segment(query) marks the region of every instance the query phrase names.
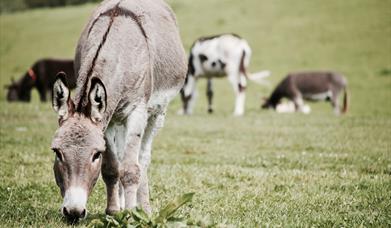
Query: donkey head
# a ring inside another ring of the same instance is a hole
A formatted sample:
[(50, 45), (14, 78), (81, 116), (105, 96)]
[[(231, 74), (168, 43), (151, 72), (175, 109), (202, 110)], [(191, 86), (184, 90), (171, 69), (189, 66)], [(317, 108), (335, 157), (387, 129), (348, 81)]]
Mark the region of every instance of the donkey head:
[(20, 86), (16, 83), (14, 79), (12, 77), (11, 82), (11, 84), (9, 85), (5, 85), (5, 88), (8, 89), (7, 96), (7, 101), (11, 102), (14, 101), (18, 101), (20, 99), (19, 96), (19, 88)]
[(275, 109), (278, 104), (278, 102), (274, 102), (270, 99), (272, 98), (269, 98), (263, 97), (263, 104), (261, 106), (262, 109)]
[(97, 78), (92, 78), (89, 94), (88, 108), (87, 113), (81, 113), (75, 112), (74, 103), (70, 97), (70, 91), (67, 85), (65, 73), (60, 72), (53, 86), (53, 94), (52, 105), (59, 117), (59, 127), (55, 133), (51, 146), (55, 154), (54, 171), (56, 182), (60, 189), (64, 200), (61, 210), (62, 214), (69, 220), (73, 222), (86, 216), (86, 205), (88, 197), (99, 176), (102, 161), (102, 154), (105, 149), (105, 143), (101, 123), (106, 106), (106, 91), (102, 82)]

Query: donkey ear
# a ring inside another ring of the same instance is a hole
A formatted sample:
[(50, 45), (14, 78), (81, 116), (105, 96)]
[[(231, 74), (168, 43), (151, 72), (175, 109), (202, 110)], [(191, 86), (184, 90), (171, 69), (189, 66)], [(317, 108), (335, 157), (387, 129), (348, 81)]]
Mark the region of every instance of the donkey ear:
[(67, 84), (66, 78), (66, 74), (63, 72), (59, 72), (56, 77), (56, 80), (53, 86), (52, 93), (52, 106), (54, 110), (58, 113), (60, 123), (65, 120), (72, 114), (74, 109), (74, 105), (71, 99), (70, 98), (70, 91)]
[(100, 122), (103, 118), (103, 115), (106, 109), (107, 103), (107, 96), (106, 89), (103, 83), (99, 78), (95, 77), (91, 80), (91, 90), (90, 88), (89, 97), (90, 117), (93, 122), (96, 123)]

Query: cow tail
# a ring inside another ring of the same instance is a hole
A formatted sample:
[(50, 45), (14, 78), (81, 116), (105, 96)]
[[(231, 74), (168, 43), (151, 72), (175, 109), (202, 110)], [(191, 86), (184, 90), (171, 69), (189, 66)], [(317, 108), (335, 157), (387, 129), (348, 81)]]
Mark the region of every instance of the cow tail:
[(342, 113), (343, 113), (345, 114), (348, 110), (348, 93), (346, 87), (344, 90), (343, 105)]

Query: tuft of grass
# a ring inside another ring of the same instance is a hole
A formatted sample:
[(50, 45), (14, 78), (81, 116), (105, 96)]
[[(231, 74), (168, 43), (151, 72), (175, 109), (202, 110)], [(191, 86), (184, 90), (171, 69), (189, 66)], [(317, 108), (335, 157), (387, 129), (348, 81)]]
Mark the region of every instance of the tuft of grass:
[(176, 198), (161, 209), (155, 217), (151, 217), (146, 213), (141, 208), (137, 207), (131, 210), (126, 210), (119, 212), (112, 216), (110, 215), (102, 215), (94, 219), (89, 223), (87, 227), (94, 228), (100, 228), (121, 227), (125, 228), (132, 227), (146, 228), (171, 227), (217, 227), (217, 225), (222, 226), (221, 224), (215, 224), (209, 220), (201, 220), (197, 221), (193, 219), (189, 218), (181, 217), (175, 217), (174, 214), (178, 209), (187, 203), (191, 202), (194, 195), (194, 193), (188, 193)]

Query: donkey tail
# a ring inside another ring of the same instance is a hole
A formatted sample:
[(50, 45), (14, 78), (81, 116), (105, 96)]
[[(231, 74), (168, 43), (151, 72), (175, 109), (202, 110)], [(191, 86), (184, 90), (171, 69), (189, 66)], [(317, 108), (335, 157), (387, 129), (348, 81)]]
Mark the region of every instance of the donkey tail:
[(270, 87), (271, 85), (269, 81), (268, 81), (264, 79), (268, 77), (272, 74), (271, 73), (269, 70), (265, 70), (263, 71), (262, 71), (250, 74), (248, 77), (248, 79), (249, 79), (260, 85), (266, 86)]
[(348, 97), (348, 93), (346, 87), (344, 90), (343, 104), (342, 113), (343, 113), (345, 114), (348, 110), (348, 104), (349, 106), (348, 102), (349, 104)]

